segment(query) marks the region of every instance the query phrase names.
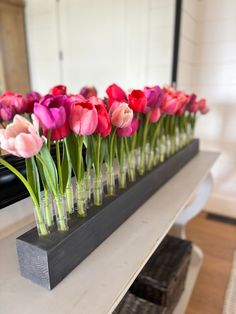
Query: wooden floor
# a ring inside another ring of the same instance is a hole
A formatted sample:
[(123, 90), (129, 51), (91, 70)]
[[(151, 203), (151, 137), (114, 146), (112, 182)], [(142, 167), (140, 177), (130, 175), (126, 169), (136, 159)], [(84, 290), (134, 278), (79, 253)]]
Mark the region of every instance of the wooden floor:
[(187, 238), (191, 240), (203, 250), (204, 254), (204, 261), (186, 313), (187, 314), (221, 314), (224, 301), (225, 290), (226, 290), (229, 279), (234, 251), (236, 250), (236, 226), (210, 220), (206, 220), (206, 213), (204, 211), (187, 225)]

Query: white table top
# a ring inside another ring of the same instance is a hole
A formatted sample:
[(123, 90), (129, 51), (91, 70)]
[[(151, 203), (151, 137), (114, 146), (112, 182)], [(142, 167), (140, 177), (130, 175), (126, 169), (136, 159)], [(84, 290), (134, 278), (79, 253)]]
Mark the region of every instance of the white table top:
[(18, 269), (15, 244), (15, 238), (29, 228), (22, 229), (0, 241), (0, 313), (5, 314), (55, 314), (106, 314), (112, 312), (149, 258), (173, 224), (177, 216), (188, 202), (195, 190), (206, 176), (219, 154), (212, 152), (200, 152), (197, 156), (146, 202), (124, 223), (107, 239), (79, 265), (57, 286), (52, 291), (48, 291), (24, 278), (20, 274)]

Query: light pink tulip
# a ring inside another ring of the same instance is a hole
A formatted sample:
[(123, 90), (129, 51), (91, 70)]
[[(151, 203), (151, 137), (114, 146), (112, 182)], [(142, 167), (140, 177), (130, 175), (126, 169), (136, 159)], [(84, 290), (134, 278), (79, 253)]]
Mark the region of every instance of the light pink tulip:
[(131, 109), (130, 108), (127, 103), (122, 103), (115, 101), (112, 105), (110, 109), (111, 122), (113, 126), (114, 126), (118, 128), (124, 128), (130, 125), (131, 122), (133, 118), (133, 110)]
[(98, 116), (97, 111), (94, 105), (87, 101), (83, 102), (73, 102), (71, 108), (69, 123), (70, 127), (74, 132), (75, 133), (79, 135), (90, 135), (94, 133), (97, 127), (98, 121)]
[(0, 129), (0, 144), (1, 148), (9, 153), (19, 157), (27, 158), (31, 157), (35, 155), (41, 150), (43, 143), (43, 138), (39, 134), (39, 124), (37, 119), (33, 114), (32, 116), (33, 124), (23, 117), (17, 114), (14, 118), (12, 123), (7, 126), (6, 129)]

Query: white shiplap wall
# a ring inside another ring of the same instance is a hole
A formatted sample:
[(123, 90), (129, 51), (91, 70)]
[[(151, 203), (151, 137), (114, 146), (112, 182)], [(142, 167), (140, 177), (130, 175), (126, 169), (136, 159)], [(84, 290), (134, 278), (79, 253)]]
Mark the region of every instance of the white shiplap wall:
[[(43, 1), (39, 0), (26, 0), (26, 15), (29, 53), (32, 84), (33, 89), (45, 92), (55, 83), (65, 83), (72, 92), (78, 91), (84, 84), (94, 84), (102, 95), (108, 85), (115, 82), (126, 88), (134, 87), (141, 88), (145, 85), (170, 83), (171, 71), (173, 40), (175, 1), (171, 0), (64, 0), (57, 1), (53, 0)], [(63, 51), (63, 60), (60, 64), (58, 50)]]
[(201, 139), (203, 149), (217, 150), (221, 152), (221, 157), (213, 169), (215, 181), (215, 188), (207, 208), (209, 210), (236, 217), (236, 134), (235, 130), (236, 120), (236, 10), (236, 0), (184, 0), (181, 36), (181, 46), (178, 85), (178, 87), (190, 92), (195, 91), (199, 96), (207, 98), (211, 111), (208, 115), (199, 119), (197, 126), (197, 134)]

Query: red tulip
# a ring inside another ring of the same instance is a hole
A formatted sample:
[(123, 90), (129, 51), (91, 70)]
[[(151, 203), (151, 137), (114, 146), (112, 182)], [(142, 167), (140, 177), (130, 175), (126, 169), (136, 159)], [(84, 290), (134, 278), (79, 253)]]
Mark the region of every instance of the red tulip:
[(143, 91), (139, 90), (133, 90), (128, 96), (128, 102), (130, 107), (134, 112), (139, 113), (143, 112), (146, 110), (147, 104), (147, 99)]
[(110, 133), (112, 128), (111, 121), (110, 117), (106, 109), (105, 105), (101, 99), (94, 96), (92, 97), (90, 97), (89, 100), (95, 107), (97, 111), (98, 118), (98, 122), (97, 127), (95, 131), (97, 134), (101, 134), (103, 138), (104, 137), (108, 136)]
[(94, 133), (97, 127), (98, 121), (98, 116), (97, 111), (94, 105), (87, 101), (85, 102), (74, 102), (72, 103), (70, 116), (69, 123), (70, 127), (74, 132), (75, 133), (79, 135), (90, 135)]
[(24, 96), (25, 108), (25, 112), (29, 113), (33, 113), (34, 109), (34, 105), (35, 103), (40, 101), (41, 97), (41, 95), (37, 92), (33, 91), (29, 93), (28, 93)]
[(52, 96), (66, 95), (67, 89), (67, 87), (63, 85), (57, 85), (50, 89), (50, 94), (54, 95)]
[(108, 103), (110, 107), (114, 101), (122, 102), (126, 102), (127, 101), (127, 97), (126, 94), (123, 89), (121, 89), (118, 85), (114, 84), (111, 84), (106, 90), (106, 92), (108, 96)]

